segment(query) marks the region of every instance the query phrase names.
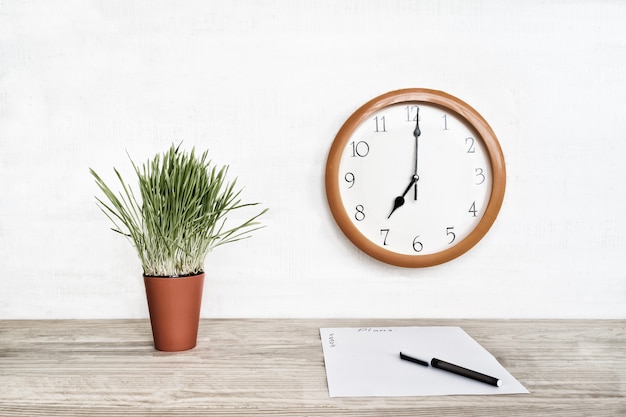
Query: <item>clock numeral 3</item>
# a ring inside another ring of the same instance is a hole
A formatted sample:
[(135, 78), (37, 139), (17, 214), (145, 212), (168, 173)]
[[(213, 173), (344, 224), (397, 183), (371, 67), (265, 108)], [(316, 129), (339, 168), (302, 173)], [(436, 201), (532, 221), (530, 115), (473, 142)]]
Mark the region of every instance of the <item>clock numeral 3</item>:
[(486, 179), (486, 177), (482, 168), (476, 168), (475, 171), (475, 175), (477, 178), (475, 185), (480, 185), (484, 183)]

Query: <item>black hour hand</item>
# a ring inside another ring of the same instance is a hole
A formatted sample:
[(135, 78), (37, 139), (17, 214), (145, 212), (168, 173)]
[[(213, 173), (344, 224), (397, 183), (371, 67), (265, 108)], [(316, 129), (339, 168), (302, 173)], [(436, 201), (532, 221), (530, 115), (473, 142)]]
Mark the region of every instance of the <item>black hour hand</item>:
[(418, 181), (419, 177), (416, 175), (414, 175), (411, 180), (409, 184), (406, 188), (402, 195), (395, 198), (392, 210), (388, 216), (389, 219), (391, 216), (395, 211), (397, 209), (403, 205), (404, 205), (405, 201), (404, 197), (408, 192), (413, 185)]

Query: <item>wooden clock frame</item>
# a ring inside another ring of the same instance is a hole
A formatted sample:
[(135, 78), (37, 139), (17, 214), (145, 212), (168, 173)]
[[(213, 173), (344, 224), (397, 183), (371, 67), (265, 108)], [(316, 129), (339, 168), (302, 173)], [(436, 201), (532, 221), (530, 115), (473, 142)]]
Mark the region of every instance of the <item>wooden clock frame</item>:
[[(325, 188), (330, 209), (335, 220), (342, 231), (351, 242), (361, 250), (379, 261), (398, 266), (412, 268), (433, 266), (447, 262), (465, 253), (477, 244), (486, 234), (494, 223), (502, 205), (506, 184), (506, 171), (504, 157), (496, 135), (483, 117), (468, 104), (457, 98), (441, 91), (419, 88), (410, 88), (390, 92), (374, 98), (362, 106), (349, 117), (336, 135), (328, 155), (325, 174)], [(352, 222), (342, 201), (339, 182), (339, 167), (345, 147), (355, 129), (376, 112), (386, 107), (401, 103), (426, 103), (444, 108), (455, 113), (475, 129), (486, 148), (491, 165), (492, 179), (492, 188), (488, 204), (483, 216), (475, 228), (460, 243), (440, 252), (423, 255), (409, 255), (392, 252), (377, 245), (364, 236)]]

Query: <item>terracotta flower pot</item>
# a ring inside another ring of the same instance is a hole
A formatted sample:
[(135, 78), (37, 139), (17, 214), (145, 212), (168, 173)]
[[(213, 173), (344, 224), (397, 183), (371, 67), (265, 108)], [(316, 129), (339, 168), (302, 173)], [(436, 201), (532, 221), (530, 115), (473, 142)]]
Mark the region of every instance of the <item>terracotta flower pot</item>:
[(178, 278), (144, 276), (144, 280), (155, 348), (161, 351), (181, 351), (191, 349), (196, 346), (198, 328), (204, 280), (204, 273)]

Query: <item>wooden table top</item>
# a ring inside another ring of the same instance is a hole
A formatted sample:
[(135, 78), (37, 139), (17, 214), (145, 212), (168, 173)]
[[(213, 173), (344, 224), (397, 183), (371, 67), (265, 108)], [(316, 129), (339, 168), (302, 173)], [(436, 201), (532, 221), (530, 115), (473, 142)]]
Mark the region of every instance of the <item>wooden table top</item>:
[[(166, 353), (154, 351), (149, 320), (108, 320), (0, 321), (0, 416), (260, 416), (533, 416), (626, 416), (626, 320), (483, 320), (369, 319), (202, 319), (200, 326), (197, 348), (186, 352)], [(428, 326), (433, 325), (460, 326), (503, 364), (532, 394), (479, 396), (329, 398), (319, 331), (320, 327)]]

